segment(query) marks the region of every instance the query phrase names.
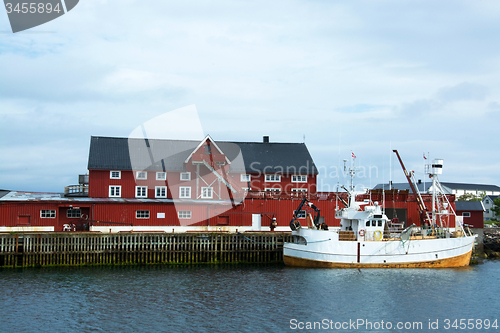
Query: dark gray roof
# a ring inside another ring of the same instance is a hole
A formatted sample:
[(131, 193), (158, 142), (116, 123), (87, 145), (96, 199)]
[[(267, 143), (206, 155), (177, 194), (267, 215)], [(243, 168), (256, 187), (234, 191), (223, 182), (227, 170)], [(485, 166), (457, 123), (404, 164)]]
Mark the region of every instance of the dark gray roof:
[(457, 211), (484, 211), (484, 208), (481, 201), (455, 201), (455, 206)]
[(451, 189), (460, 190), (468, 190), (489, 191), (500, 191), (500, 187), (495, 185), (479, 184), (458, 183), (446, 182), (441, 182), (441, 184)]
[[(184, 162), (194, 149), (199, 145), (200, 141), (175, 140), (151, 140), (105, 137), (96, 137), (92, 136), (90, 145), (88, 165), (88, 170), (152, 170), (181, 171), (185, 170)], [(304, 143), (269, 143), (231, 142), (215, 141), (216, 144), (232, 162), (231, 167), (231, 172), (238, 172), (257, 173), (261, 172), (272, 173), (279, 172), (284, 173), (317, 174), (318, 171), (307, 148)], [(133, 155), (131, 160), (131, 151)]]
[(0, 198), (1, 198), (10, 192), (10, 190), (0, 190)]
[(486, 195), (485, 198), (487, 197), (491, 199), (489, 200), (495, 200), (500, 197), (500, 195)]

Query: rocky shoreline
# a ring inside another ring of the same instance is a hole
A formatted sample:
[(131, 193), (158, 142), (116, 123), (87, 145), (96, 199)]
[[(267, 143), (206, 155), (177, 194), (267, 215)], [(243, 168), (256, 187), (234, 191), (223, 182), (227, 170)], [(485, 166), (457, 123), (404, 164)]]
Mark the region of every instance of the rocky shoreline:
[(483, 240), (483, 247), (484, 253), (486, 258), (500, 258), (500, 228), (485, 228), (483, 232), (484, 233)]

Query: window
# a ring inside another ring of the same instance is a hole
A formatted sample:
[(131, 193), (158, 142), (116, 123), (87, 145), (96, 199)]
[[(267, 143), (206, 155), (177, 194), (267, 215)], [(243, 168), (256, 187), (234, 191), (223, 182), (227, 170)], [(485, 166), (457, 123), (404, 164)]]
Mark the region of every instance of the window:
[(292, 175), (292, 182), (306, 183), (307, 181), (307, 176), (305, 175)]
[(40, 210), (40, 217), (43, 218), (55, 218), (56, 216), (56, 211), (54, 210)]
[(184, 172), (180, 173), (180, 180), (183, 181), (187, 181), (191, 180), (191, 173), (189, 172)]
[(488, 214), (489, 214), (489, 209), (486, 209), (485, 213)]
[(280, 182), (281, 180), (281, 175), (277, 174), (266, 174), (265, 177), (265, 181), (268, 182)]
[(240, 177), (240, 181), (243, 182), (247, 182), (251, 181), (251, 175), (249, 174), (241, 174)]
[(307, 189), (305, 188), (294, 188), (293, 187), (292, 192), (307, 192)]
[(485, 203), (485, 204), (489, 204), (490, 203), (488, 198), (487, 200), (486, 198)]
[(191, 187), (180, 187), (179, 190), (179, 197), (182, 198), (191, 198)]
[(166, 180), (166, 172), (156, 172), (156, 180)]
[(464, 217), (470, 217), (470, 212), (463, 212), (462, 215)]
[(178, 215), (179, 219), (190, 219), (192, 214), (191, 215), (191, 211), (178, 211)]
[(201, 189), (202, 193), (201, 197), (204, 198), (213, 198), (213, 191), (211, 187), (202, 187)]
[(293, 214), (297, 214), (296, 217), (299, 218), (306, 218), (306, 212), (305, 210), (301, 210), (298, 212), (294, 211)]
[(147, 198), (147, 187), (145, 186), (136, 186), (136, 198)]
[(167, 187), (165, 186), (156, 186), (155, 189), (155, 197), (158, 198), (166, 198), (167, 196)]
[(136, 174), (136, 179), (147, 179), (147, 172), (143, 171), (137, 171)]
[(137, 210), (136, 213), (136, 218), (139, 219), (149, 219), (150, 215), (150, 212), (146, 210)]
[(121, 197), (121, 186), (109, 186), (109, 197)]
[(121, 179), (121, 171), (110, 171), (110, 179)]
[(81, 216), (81, 210), (79, 209), (68, 209), (67, 212), (67, 218), (80, 218)]
[(282, 190), (279, 188), (265, 188), (265, 191), (271, 191), (278, 192)]

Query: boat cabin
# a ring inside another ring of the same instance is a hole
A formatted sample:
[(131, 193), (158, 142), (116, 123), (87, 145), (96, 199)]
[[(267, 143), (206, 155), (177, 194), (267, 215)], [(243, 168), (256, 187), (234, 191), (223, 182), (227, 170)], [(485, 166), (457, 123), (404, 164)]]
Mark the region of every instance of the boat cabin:
[(355, 238), (350, 240), (365, 241), (379, 241), (384, 238), (385, 230), (388, 229), (387, 223), (388, 219), (386, 215), (382, 213), (381, 207), (376, 203), (372, 205), (366, 206), (364, 210), (353, 209), (352, 207), (342, 209), (336, 213), (336, 217), (341, 219), (341, 228), (340, 230), (344, 235), (347, 230), (354, 233)]

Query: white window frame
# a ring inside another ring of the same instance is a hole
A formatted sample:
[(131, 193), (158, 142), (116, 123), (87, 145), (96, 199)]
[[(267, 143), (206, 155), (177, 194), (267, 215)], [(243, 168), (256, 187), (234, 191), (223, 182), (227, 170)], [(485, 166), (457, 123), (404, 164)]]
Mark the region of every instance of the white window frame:
[(276, 188), (272, 187), (274, 188), (265, 188), (266, 193), (267, 191), (272, 192), (280, 192), (281, 190), (281, 188)]
[(292, 190), (290, 191), (295, 192), (306, 192), (308, 191), (307, 188), (292, 188)]
[[(191, 187), (188, 187), (183, 186), (179, 187), (179, 198), (191, 198)], [(185, 193), (186, 189), (188, 192), (188, 194)], [(184, 190), (184, 194), (183, 192)]]
[[(181, 172), (180, 175), (180, 180), (183, 181), (190, 181), (191, 179), (191, 172)], [(183, 178), (183, 176), (188, 176), (185, 178)]]
[(202, 187), (201, 190), (201, 198), (206, 199), (212, 199), (213, 197), (213, 188), (211, 187)]
[[(300, 210), (299, 213), (300, 214), (296, 217), (299, 219), (305, 219), (307, 216), (307, 212), (304, 210)], [(292, 217), (294, 213), (295, 215), (295, 211), (292, 212)]]
[(178, 218), (181, 219), (191, 219), (192, 217), (192, 212), (190, 211), (178, 211)]
[(281, 175), (279, 174), (265, 174), (265, 182), (281, 182)]
[[(136, 179), (143, 180), (147, 180), (147, 172), (145, 171), (136, 171)], [(144, 175), (144, 177), (140, 177), (143, 175)]]
[[(121, 196), (121, 185), (110, 185), (109, 188), (109, 197), (114, 198), (112, 197), (120, 198)], [(113, 191), (114, 189), (114, 193), (112, 193)], [(118, 189), (118, 191), (115, 190)], [(118, 192), (118, 194), (115, 193)]]
[(297, 183), (307, 183), (307, 175), (292, 175), (292, 182)]
[(150, 211), (148, 210), (136, 210), (136, 219), (149, 219), (150, 217)]
[[(155, 186), (155, 198), (167, 198), (168, 191), (167, 190), (167, 186)], [(162, 193), (158, 194), (159, 189), (160, 190), (164, 190), (164, 195), (160, 194)]]
[[(135, 189), (135, 197), (138, 198), (147, 198), (148, 192), (148, 187), (146, 186), (136, 186)], [(137, 192), (140, 190), (140, 193)]]
[[(121, 179), (121, 171), (117, 170), (111, 170), (110, 173), (110, 179)], [(118, 173), (118, 175), (115, 175), (114, 177), (113, 173)]]
[(40, 217), (43, 218), (56, 218), (56, 210), (40, 210)]
[[(66, 218), (80, 218), (81, 216), (81, 210), (79, 209), (73, 209), (71, 208), (67, 210)], [(71, 212), (72, 214), (69, 213)]]
[(469, 212), (462, 212), (462, 217), (471, 217), (471, 213)]
[(247, 182), (251, 181), (251, 175), (249, 174), (241, 174), (240, 177), (240, 181), (243, 182)]
[(156, 180), (166, 180), (167, 178), (167, 173), (165, 172), (156, 172)]

